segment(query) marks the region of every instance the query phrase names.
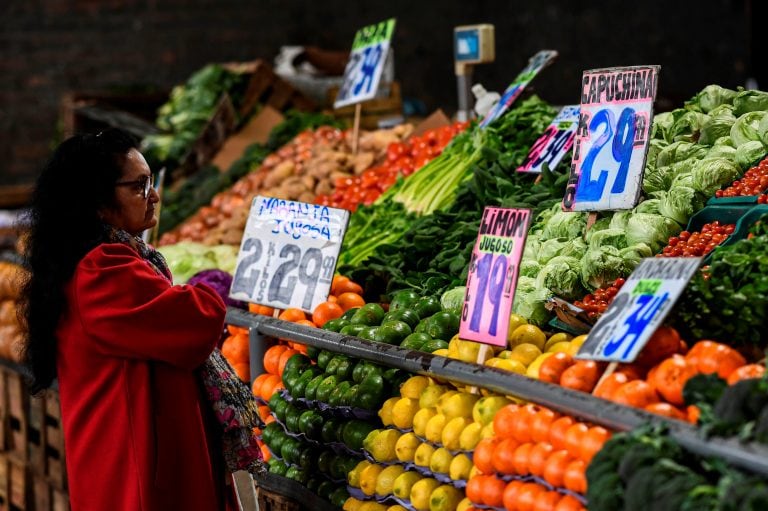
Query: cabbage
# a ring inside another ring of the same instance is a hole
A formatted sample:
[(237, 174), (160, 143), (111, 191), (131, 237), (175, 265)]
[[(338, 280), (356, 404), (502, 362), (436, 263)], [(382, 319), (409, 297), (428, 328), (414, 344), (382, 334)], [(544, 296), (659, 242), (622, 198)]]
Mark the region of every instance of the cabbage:
[[(724, 158), (730, 160), (728, 161), (736, 162), (736, 149), (728, 145), (719, 145), (715, 144), (710, 150), (707, 154), (706, 158)], [(720, 139), (727, 138), (730, 142), (730, 137), (723, 137)]]
[(644, 193), (648, 194), (662, 190), (667, 190), (674, 176), (674, 172), (671, 166), (667, 165), (665, 166), (661, 166), (651, 169), (647, 169), (644, 174), (642, 188)]
[(535, 278), (540, 272), (542, 267), (536, 260), (528, 259), (523, 259), (520, 264), (519, 272), (520, 276), (523, 276)]
[(597, 232), (610, 228), (610, 217), (606, 217), (598, 218), (592, 226), (586, 233), (584, 237), (587, 243), (589, 243), (592, 237)]
[(639, 263), (645, 258), (654, 256), (651, 250), (647, 245), (641, 243), (624, 249), (620, 250), (620, 256), (623, 260), (624, 271), (628, 274), (632, 272)]
[(537, 258), (541, 243), (537, 234), (533, 234), (529, 233), (526, 238), (525, 245), (522, 258), (524, 259), (536, 260)]
[(670, 218), (681, 224), (685, 225), (693, 214), (704, 206), (704, 202), (698, 195), (694, 189), (686, 186), (678, 186), (672, 188), (660, 198), (659, 207), (659, 212), (666, 217)]
[(693, 188), (707, 197), (711, 196), (724, 185), (732, 183), (741, 173), (739, 168), (732, 162), (724, 158), (703, 159), (694, 166), (693, 173)]
[(582, 258), (587, 249), (587, 245), (581, 237), (577, 237), (567, 242), (560, 252), (559, 257), (565, 256), (570, 257), (574, 257), (578, 259)]
[(217, 245), (209, 248), (213, 251), (217, 265), (216, 267), (229, 273), (234, 274), (236, 268), (237, 258), (239, 251), (239, 247), (231, 245)]
[[(627, 222), (629, 218), (634, 212), (630, 210), (621, 211), (615, 212), (611, 218), (609, 229), (625, 229)], [(640, 203), (640, 204), (644, 204), (649, 201), (647, 200)]]
[(536, 260), (540, 264), (546, 264), (551, 259), (558, 255), (568, 240), (567, 238), (552, 238), (541, 243)]
[(680, 225), (673, 220), (663, 216), (659, 215), (644, 213), (636, 213), (629, 217), (627, 224), (627, 241), (630, 246), (643, 243), (650, 247), (653, 253), (658, 253), (662, 247), (666, 245), (670, 237), (679, 233), (681, 229)]
[(670, 131), (674, 123), (674, 114), (671, 112), (665, 112), (654, 115), (652, 123), (651, 135), (652, 139), (668, 139), (665, 135)]
[(584, 289), (581, 284), (580, 260), (576, 258), (564, 256), (558, 256), (549, 261), (542, 269), (536, 279), (537, 288), (547, 288), (556, 295), (568, 300), (573, 300), (584, 296)]
[(657, 165), (658, 154), (666, 147), (668, 146), (668, 143), (662, 139), (652, 139), (649, 144), (646, 160), (646, 169), (655, 168)]
[(662, 149), (657, 158), (657, 166), (661, 167), (692, 158), (703, 158), (707, 151), (707, 148), (698, 145), (687, 141), (677, 141)]
[(463, 306), (466, 290), (466, 286), (459, 286), (442, 293), (440, 300), (441, 306), (443, 310), (448, 310), (459, 311)]
[(735, 145), (732, 140), (729, 133), (729, 135), (728, 136), (724, 136), (717, 139), (714, 144), (714, 147), (718, 147), (725, 146), (730, 147), (735, 149)]
[[(637, 205), (631, 213), (642, 213), (659, 214), (659, 199), (653, 199), (645, 200)], [(626, 219), (624, 222), (623, 228), (627, 227), (626, 226)], [(628, 215), (627, 221), (630, 215)]]
[(622, 229), (606, 229), (604, 230), (598, 231), (593, 235), (589, 241), (589, 249), (593, 249), (605, 246), (612, 246), (619, 249), (625, 248), (627, 245), (626, 232)]
[(516, 294), (521, 293), (531, 293), (537, 290), (536, 279), (531, 277), (523, 276), (519, 276), (518, 279), (516, 289)]
[(730, 112), (726, 114), (713, 116), (702, 126), (700, 137), (698, 141), (700, 144), (709, 145), (714, 144), (717, 139), (724, 136), (728, 136), (733, 125), (736, 121), (736, 117)]
[(697, 107), (704, 113), (709, 113), (722, 105), (730, 105), (738, 93), (733, 90), (724, 88), (714, 84), (707, 86), (690, 101), (686, 103), (686, 106)]
[(766, 112), (749, 112), (740, 116), (736, 121), (731, 128), (730, 136), (736, 149), (741, 145), (747, 142), (760, 140), (759, 128), (761, 122), (766, 115)]
[(546, 223), (542, 232), (541, 239), (545, 240), (553, 238), (563, 238), (570, 239), (581, 236), (586, 226), (586, 221), (587, 215), (583, 213), (556, 211)]
[(562, 212), (562, 204), (553, 204), (551, 207), (540, 212), (536, 217), (529, 231), (532, 232), (541, 234), (541, 232), (552, 217), (556, 214)]
[(679, 118), (675, 122), (670, 133), (674, 141), (683, 141), (694, 142), (699, 139), (701, 128), (710, 120), (709, 116), (703, 113), (692, 111), (687, 111)]
[(766, 154), (766, 148), (761, 141), (750, 141), (738, 146), (735, 151), (735, 160), (737, 165), (744, 171), (750, 168), (755, 163), (762, 159)]
[(247, 310), (248, 306), (245, 302), (234, 300), (229, 297), (229, 293), (233, 278), (231, 274), (225, 271), (214, 269), (207, 269), (199, 272), (193, 275), (187, 282), (188, 285), (195, 285), (201, 283), (211, 287), (222, 299), (228, 306)]
[[(688, 187), (692, 187), (693, 177), (692, 171), (686, 171), (675, 176), (673, 180), (670, 185), (670, 190), (676, 187), (683, 186)], [(666, 192), (661, 191), (657, 193), (663, 194), (659, 198)]]
[(749, 112), (764, 111), (768, 111), (768, 93), (756, 90), (747, 90), (737, 93), (733, 100), (734, 111), (735, 115), (740, 116)]
[(182, 284), (187, 282), (190, 277), (203, 270), (210, 269), (216, 269), (218, 264), (215, 258), (215, 253), (207, 246), (197, 243), (184, 242), (173, 245), (169, 245), (157, 248), (158, 250), (165, 258), (174, 280), (174, 284)]
[(534, 279), (527, 277), (519, 277), (513, 305), (513, 312), (522, 316), (527, 319), (530, 323), (541, 326), (548, 322), (551, 316), (550, 312), (546, 309), (545, 305), (551, 296), (551, 292), (546, 288), (537, 288)]
[(758, 134), (762, 142), (766, 145), (768, 145), (768, 115), (765, 115), (761, 120), (758, 126)]
[(604, 246), (597, 248), (589, 248), (581, 261), (581, 279), (584, 286), (591, 290), (597, 289), (611, 283), (616, 279), (626, 275), (623, 259), (621, 258), (620, 249), (612, 246)]

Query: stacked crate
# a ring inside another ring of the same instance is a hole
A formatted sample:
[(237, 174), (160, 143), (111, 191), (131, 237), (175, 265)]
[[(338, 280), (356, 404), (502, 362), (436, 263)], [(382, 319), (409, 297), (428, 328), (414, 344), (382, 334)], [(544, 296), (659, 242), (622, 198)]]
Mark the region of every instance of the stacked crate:
[(0, 511), (68, 511), (69, 507), (59, 402), (57, 393), (53, 390), (40, 397), (29, 397), (22, 374), (8, 367), (1, 367), (0, 372)]

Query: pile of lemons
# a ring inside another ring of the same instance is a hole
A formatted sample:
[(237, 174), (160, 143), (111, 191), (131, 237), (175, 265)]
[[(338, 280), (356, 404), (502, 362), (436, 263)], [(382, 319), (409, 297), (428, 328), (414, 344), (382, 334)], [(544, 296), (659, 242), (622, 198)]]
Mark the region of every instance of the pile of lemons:
[[(494, 435), (492, 423), (496, 411), (512, 401), (502, 396), (490, 395), (484, 397), (451, 388), (425, 376), (413, 376), (401, 385), (400, 396), (386, 400), (378, 414), (386, 428), (372, 431), (364, 441), (364, 448), (376, 462), (362, 461), (348, 475), (348, 483), (362, 491), (366, 496), (383, 498), (391, 495), (409, 502), (416, 511), (462, 511), (472, 506), (463, 491), (413, 470), (407, 470), (404, 465), (411, 464), (427, 469), (434, 474), (445, 474), (452, 480), (469, 480), (476, 471), (469, 456), (464, 451), (471, 453), (480, 440)], [(345, 506), (346, 510), (399, 510), (401, 506), (389, 506), (350, 498)]]

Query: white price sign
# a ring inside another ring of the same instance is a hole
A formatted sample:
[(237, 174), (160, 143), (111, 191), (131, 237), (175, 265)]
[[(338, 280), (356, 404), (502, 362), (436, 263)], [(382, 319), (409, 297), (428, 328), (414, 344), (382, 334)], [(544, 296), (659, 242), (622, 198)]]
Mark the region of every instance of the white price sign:
[(588, 335), (587, 339), (579, 351), (577, 358), (626, 363), (633, 362), (652, 335), (661, 324), (702, 262), (702, 258), (649, 258), (643, 260), (629, 277), (606, 311), (600, 318)]
[(288, 200), (257, 196), (253, 200), (240, 249), (230, 294), (231, 298), (283, 309), (290, 307), (310, 312), (328, 297), (339, 253), (350, 214), (346, 210)]
[(564, 211), (594, 211), (631, 209), (638, 203), (652, 120), (653, 104), (655, 98), (660, 67), (656, 65), (590, 70), (583, 73), (579, 124), (574, 144), (571, 172), (563, 203)]
[(369, 100), (375, 97), (390, 48), (391, 40), (395, 25), (395, 19), (393, 18), (382, 22), (362, 28), (356, 33), (349, 59), (344, 74), (343, 81), (334, 103), (334, 109)]

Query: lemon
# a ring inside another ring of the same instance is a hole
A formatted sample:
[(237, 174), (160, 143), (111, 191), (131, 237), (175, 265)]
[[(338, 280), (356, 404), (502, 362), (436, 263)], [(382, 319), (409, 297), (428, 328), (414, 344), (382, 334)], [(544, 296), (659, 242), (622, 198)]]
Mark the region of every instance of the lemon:
[(447, 358), (451, 358), (449, 354), (449, 350), (445, 348), (441, 348), (432, 352), (431, 354), (435, 356), (439, 356)]
[(456, 355), (456, 358), (465, 362), (475, 363), (477, 361), (479, 352), (483, 344), (472, 341), (458, 340), (458, 346)]
[(363, 470), (372, 464), (372, 463), (367, 460), (362, 460), (357, 464), (353, 470), (348, 473), (347, 478), (348, 484), (353, 487), (358, 488), (360, 487), (360, 475)]
[(570, 342), (561, 342), (552, 344), (546, 352), (548, 353), (567, 352), (570, 350), (571, 346)]
[(454, 457), (446, 447), (440, 447), (434, 451), (430, 459), (429, 468), (434, 473), (448, 474), (450, 465)]
[(538, 357), (529, 365), (526, 371), (527, 376), (534, 379), (538, 379), (539, 371), (541, 364), (550, 356), (554, 354), (550, 352), (551, 353), (544, 353)]
[(383, 425), (388, 426), (393, 424), (392, 419), (392, 410), (395, 403), (401, 399), (397, 397), (393, 397), (385, 401), (382, 406), (378, 413)]
[(423, 389), (418, 397), (420, 409), (428, 408), (436, 406), (439, 399), (448, 389), (446, 386), (440, 385), (429, 385)]
[(493, 422), (492, 422), (482, 427), (480, 434), (481, 439), (491, 438), (495, 436), (495, 432), (493, 428)]
[(448, 418), (461, 417), (472, 417), (472, 411), (474, 404), (481, 398), (478, 395), (461, 392), (450, 397), (442, 403), (442, 406), (438, 404), (438, 411)]
[(464, 493), (451, 485), (445, 484), (433, 490), (430, 496), (429, 503), (429, 511), (454, 511), (464, 496)]
[(516, 329), (520, 326), (526, 325), (528, 324), (527, 319), (517, 314), (511, 313), (509, 319), (508, 332), (507, 339), (509, 340)]
[(547, 351), (550, 346), (559, 342), (568, 342), (572, 340), (572, 335), (562, 332), (551, 335), (545, 344), (544, 351)]
[(404, 507), (400, 505), (393, 505), (386, 508), (386, 511), (408, 511), (407, 508)]
[(429, 378), (425, 376), (413, 376), (404, 382), (400, 388), (401, 397), (414, 399), (418, 400), (423, 390), (430, 385), (431, 382)]
[(447, 399), (448, 399), (459, 392), (455, 390), (448, 390), (440, 395), (436, 404), (435, 403), (435, 407), (438, 413), (442, 413), (441, 410), (443, 405)]
[(482, 475), (482, 473), (477, 467), (473, 465), (470, 471), (470, 473), (468, 479), (468, 480), (473, 478), (478, 475)]
[(375, 494), (376, 482), (379, 474), (383, 471), (384, 467), (376, 464), (371, 464), (360, 472), (360, 488), (364, 494), (371, 496)]
[(473, 503), (467, 498), (463, 498), (459, 503), (456, 508), (456, 511), (467, 511), (472, 508), (474, 507)]
[(369, 501), (363, 503), (358, 509), (358, 511), (386, 511), (387, 506), (380, 504), (376, 502)]
[(393, 485), (393, 494), (400, 499), (409, 499), (412, 486), (425, 477), (414, 471), (406, 471), (396, 478)]
[(506, 397), (494, 395), (494, 396), (483, 397), (475, 403), (472, 412), (472, 417), (475, 422), (484, 425), (492, 422), (497, 411), (511, 402)]
[(518, 345), (528, 343), (533, 344), (541, 350), (544, 349), (546, 342), (546, 336), (537, 326), (525, 324), (517, 327), (508, 339), (508, 346), (512, 349)]
[(511, 350), (507, 350), (505, 349), (496, 354), (496, 358), (503, 359), (507, 359), (511, 357), (512, 351)]
[(570, 340), (571, 345), (576, 345), (577, 347), (581, 347), (587, 339), (588, 336), (586, 334), (584, 335), (580, 335)]
[(436, 480), (432, 478), (424, 478), (414, 484), (411, 489), (410, 496), (410, 500), (412, 507), (418, 511), (428, 511), (430, 508), (430, 497), (433, 491), (440, 486), (440, 483)]
[(472, 460), (464, 453), (458, 453), (453, 459), (450, 464), (448, 473), (452, 480), (469, 480), (469, 474), (473, 466)]
[(455, 417), (447, 422), (444, 427), (441, 434), (441, 444), (448, 449), (455, 450), (460, 448), (460, 442), (459, 440), (463, 429), (472, 421), (464, 417)]
[(587, 336), (586, 335), (582, 335), (575, 338), (569, 342), (569, 349), (565, 352), (572, 356), (576, 356), (582, 346), (586, 340)]
[(396, 457), (395, 447), (402, 433), (394, 429), (386, 429), (380, 431), (373, 439), (364, 446), (374, 459), (379, 462), (395, 461)]
[(448, 420), (446, 416), (442, 414), (437, 414), (428, 420), (425, 428), (424, 437), (429, 441), (435, 443), (440, 442), (443, 429)]
[(345, 502), (342, 508), (345, 511), (358, 511), (364, 502), (354, 498), (355, 497), (349, 497)]
[(460, 450), (473, 450), (481, 438), (481, 432), (483, 428), (482, 424), (478, 422), (472, 422), (465, 427), (460, 434), (459, 443)]
[(413, 431), (417, 436), (425, 437), (426, 427), (429, 420), (437, 414), (436, 408), (432, 407), (420, 409), (413, 417)]
[(519, 374), (526, 374), (526, 366), (521, 362), (517, 360), (511, 359), (495, 359), (496, 361), (491, 367), (510, 372), (513, 372)]
[(524, 343), (518, 345), (513, 348), (510, 358), (512, 360), (517, 360), (527, 367), (532, 362), (543, 352), (537, 345), (529, 343)]
[(450, 358), (458, 358), (458, 350), (460, 341), (459, 334), (457, 334), (451, 338), (448, 344), (448, 353)]
[(403, 473), (405, 472), (405, 468), (400, 465), (390, 465), (380, 472), (377, 478), (375, 489), (375, 494), (381, 497), (391, 495), (393, 488), (395, 479)]
[(418, 399), (414, 398), (403, 397), (396, 402), (392, 410), (392, 419), (395, 426), (402, 429), (408, 429), (412, 427), (414, 415), (419, 411), (419, 403)]
[(426, 443), (423, 443), (415, 450), (413, 464), (424, 467), (428, 467), (431, 458), (433, 454), (436, 449), (430, 444)]
[(409, 462), (413, 461), (415, 452), (418, 447), (422, 442), (413, 431), (402, 435), (398, 440), (395, 446), (395, 451), (397, 459), (402, 462)]

